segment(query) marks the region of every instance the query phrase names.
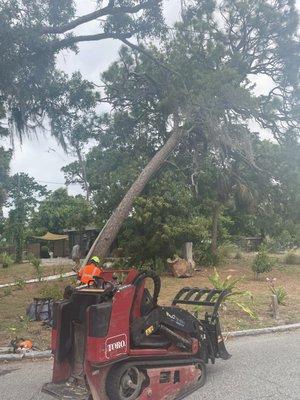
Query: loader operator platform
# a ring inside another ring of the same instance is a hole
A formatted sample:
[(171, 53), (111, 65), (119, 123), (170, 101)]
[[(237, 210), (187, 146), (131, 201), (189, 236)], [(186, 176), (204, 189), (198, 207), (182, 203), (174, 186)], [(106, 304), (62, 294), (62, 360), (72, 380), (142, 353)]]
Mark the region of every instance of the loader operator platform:
[(99, 277), (102, 273), (103, 271), (100, 266), (100, 261), (99, 257), (95, 256), (93, 256), (88, 264), (82, 266), (78, 273), (78, 279), (80, 280), (81, 284), (85, 284), (86, 285), (94, 283), (94, 281), (93, 277), (95, 276)]

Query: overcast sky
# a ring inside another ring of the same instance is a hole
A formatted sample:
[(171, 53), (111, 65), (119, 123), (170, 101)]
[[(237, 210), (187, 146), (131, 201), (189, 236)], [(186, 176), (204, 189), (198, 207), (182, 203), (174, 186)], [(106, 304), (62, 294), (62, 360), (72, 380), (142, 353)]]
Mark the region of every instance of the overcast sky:
[[(32, 176), (42, 184), (47, 185), (50, 190), (54, 190), (64, 185), (64, 177), (61, 168), (65, 165), (73, 161), (72, 157), (66, 154), (58, 145), (55, 139), (51, 138), (50, 132), (47, 132), (38, 134), (38, 139), (24, 139), (22, 146), (16, 140), (14, 155), (11, 165), (11, 173), (21, 172), (25, 172)], [(82, 73), (84, 77), (95, 82), (99, 82), (101, 73), (117, 58), (120, 42), (113, 40), (105, 40), (107, 41), (81, 43), (79, 46), (80, 50), (79, 54), (65, 51), (59, 58), (59, 67), (69, 73), (78, 70)], [(180, 0), (166, 0), (165, 13), (167, 21), (170, 25), (180, 18)], [(77, 0), (78, 5), (77, 12), (81, 15), (94, 10), (95, 1)], [(90, 33), (97, 29), (97, 24), (89, 23), (77, 30), (81, 34), (86, 33)], [(68, 190), (70, 194), (76, 194), (81, 192), (80, 187), (76, 185), (71, 185)]]
[[(49, 131), (43, 134), (38, 135), (38, 140), (35, 139), (31, 140), (25, 139), (22, 146), (16, 141), (14, 155), (11, 166), (11, 173), (21, 172), (25, 172), (32, 176), (41, 183), (47, 185), (49, 189), (53, 190), (64, 185), (64, 178), (61, 171), (61, 167), (73, 161), (72, 157), (66, 155), (53, 138), (51, 138)], [(120, 43), (113, 40), (85, 43), (80, 44), (80, 51), (77, 55), (71, 52), (65, 52), (59, 56), (59, 66), (69, 73), (78, 70), (82, 73), (84, 77), (95, 82), (99, 82), (101, 74), (117, 56)], [(165, 0), (165, 14), (167, 22), (171, 25), (180, 18), (180, 0)], [(94, 9), (95, 1), (78, 0), (78, 15), (84, 14)], [(81, 33), (93, 32), (98, 27), (92, 24), (88, 24), (78, 30)], [(69, 188), (69, 194), (75, 194), (80, 192), (80, 188), (72, 184)], [(268, 81), (262, 80), (259, 83), (260, 88), (265, 88), (269, 85)], [(300, 10), (300, 0), (297, 0), (298, 6)]]

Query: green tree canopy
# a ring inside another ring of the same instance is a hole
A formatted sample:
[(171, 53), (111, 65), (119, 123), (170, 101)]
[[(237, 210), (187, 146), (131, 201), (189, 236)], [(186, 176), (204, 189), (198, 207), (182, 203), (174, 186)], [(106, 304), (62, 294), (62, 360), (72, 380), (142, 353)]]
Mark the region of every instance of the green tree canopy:
[[(132, 50), (123, 49), (120, 54), (120, 60), (114, 63), (103, 75), (107, 97), (115, 113), (108, 121), (103, 119), (103, 129), (112, 134), (120, 128), (124, 134), (124, 141), (117, 132), (116, 148), (121, 145), (127, 154), (132, 143), (152, 148), (152, 155), (161, 147), (156, 157), (151, 156), (151, 150), (146, 152), (146, 157), (140, 160), (138, 147), (135, 159), (139, 165), (138, 172), (145, 165), (143, 171), (130, 188), (103, 231), (95, 250), (102, 255), (108, 251), (108, 244), (112, 242), (116, 233), (131, 210), (135, 196), (141, 192), (150, 176), (161, 167), (162, 163), (178, 145), (178, 151), (188, 151), (196, 168), (200, 160), (206, 157), (208, 153), (221, 154), (220, 159), (225, 159), (234, 153), (247, 165), (255, 163), (251, 145), (254, 134), (249, 127), (254, 120), (263, 129), (268, 128), (277, 140), (282, 143), (299, 136), (299, 57), (298, 18), (294, 1), (287, 0), (269, 1), (218, 1), (189, 1), (183, 22), (177, 24), (170, 34), (166, 35), (159, 47), (146, 45), (137, 47), (127, 40), (123, 40)], [(254, 80), (258, 81), (262, 76), (270, 78), (271, 90), (263, 95), (258, 94)], [(107, 149), (101, 141), (103, 152)], [(123, 119), (124, 127), (119, 124)], [(128, 133), (127, 126), (132, 127)]]
[(25, 173), (18, 173), (8, 178), (7, 190), (8, 198), (7, 204), (10, 208), (7, 224), (7, 231), (10, 242), (16, 244), (16, 262), (22, 262), (22, 254), (27, 230), (30, 217), (41, 198), (46, 195), (47, 191), (45, 186), (40, 185), (31, 177)]
[(52, 233), (62, 233), (64, 229), (73, 228), (80, 231), (90, 224), (93, 216), (91, 207), (87, 201), (81, 196), (72, 196), (68, 195), (67, 190), (63, 188), (61, 188), (52, 192), (41, 202), (38, 210), (33, 216), (31, 223), (31, 227), (36, 231), (43, 233), (49, 231)]
[[(76, 2), (72, 0), (49, 0), (45, 1), (37, 0), (28, 1), (18, 0), (9, 0), (0, 3), (0, 52), (2, 56), (0, 62), (0, 110), (5, 109), (6, 118), (19, 132), (26, 128), (35, 128), (41, 125), (42, 118), (45, 112), (49, 114), (53, 111), (57, 111), (57, 104), (64, 106), (65, 98), (69, 86), (68, 77), (56, 68), (56, 57), (60, 50), (65, 49), (77, 50), (77, 43), (88, 41), (99, 41), (111, 38), (121, 40), (125, 38), (150, 36), (158, 34), (163, 25), (163, 21), (161, 13), (161, 1), (149, 0), (109, 1), (105, 4), (101, 1), (96, 3), (94, 11), (77, 17)], [(80, 35), (76, 34), (76, 28), (99, 19), (98, 32), (88, 35)]]
[(0, 150), (0, 218), (2, 214), (2, 209), (5, 203), (6, 199), (7, 186), (9, 177), (9, 166), (12, 154), (11, 150), (5, 150), (1, 145)]

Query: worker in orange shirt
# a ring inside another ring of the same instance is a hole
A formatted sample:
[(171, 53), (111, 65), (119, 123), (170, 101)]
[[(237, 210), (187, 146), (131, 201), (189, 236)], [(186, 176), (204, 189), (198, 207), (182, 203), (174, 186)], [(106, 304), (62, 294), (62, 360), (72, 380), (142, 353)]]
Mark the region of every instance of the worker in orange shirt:
[(97, 256), (93, 256), (88, 264), (82, 266), (78, 273), (78, 279), (80, 280), (81, 284), (92, 284), (94, 281), (93, 277), (96, 276), (100, 276), (103, 271), (100, 266), (100, 258)]

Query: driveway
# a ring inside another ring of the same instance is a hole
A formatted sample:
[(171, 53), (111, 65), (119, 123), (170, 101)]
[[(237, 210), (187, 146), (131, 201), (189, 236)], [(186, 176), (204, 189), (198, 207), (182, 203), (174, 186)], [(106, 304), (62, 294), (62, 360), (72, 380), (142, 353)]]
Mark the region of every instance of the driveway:
[[(208, 365), (208, 377), (206, 385), (200, 390), (187, 398), (187, 400), (279, 400), (300, 400), (300, 330), (289, 333), (272, 334), (263, 336), (239, 338), (230, 340), (227, 344), (227, 348), (232, 355), (231, 359), (227, 361), (217, 360), (217, 365)], [(52, 400), (49, 396), (40, 392), (41, 385), (50, 380), (52, 363), (48, 361), (28, 362), (4, 364), (0, 365), (0, 400)]]

